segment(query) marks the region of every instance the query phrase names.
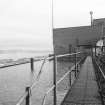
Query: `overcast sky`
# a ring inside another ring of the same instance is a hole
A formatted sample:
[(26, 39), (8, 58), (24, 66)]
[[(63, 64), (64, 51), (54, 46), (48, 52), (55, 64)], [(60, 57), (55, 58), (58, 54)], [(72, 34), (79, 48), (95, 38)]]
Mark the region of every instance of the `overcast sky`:
[[(37, 50), (38, 49), (46, 49), (51, 50), (52, 48), (52, 43), (51, 24), (51, 0), (0, 0), (0, 49), (8, 49), (17, 48), (21, 49), (30, 48)], [(89, 12), (91, 9), (94, 13), (94, 18), (104, 18), (105, 16), (105, 12), (104, 14), (105, 8), (105, 0), (54, 0), (54, 28), (67, 27), (71, 27), (85, 25), (90, 25), (90, 17)]]
[(105, 0), (54, 0), (54, 14), (55, 20), (54, 24), (55, 22), (55, 27), (69, 27), (82, 25), (82, 26), (86, 25), (90, 25), (90, 16), (89, 12), (92, 11), (93, 11), (93, 17), (96, 18), (105, 18)]
[(45, 0), (0, 0), (0, 49), (28, 49), (26, 48), (31, 49), (31, 48), (34, 50), (42, 50), (40, 49), (50, 50), (52, 47), (52, 43), (51, 26), (51, 1), (49, 0), (43, 1)]

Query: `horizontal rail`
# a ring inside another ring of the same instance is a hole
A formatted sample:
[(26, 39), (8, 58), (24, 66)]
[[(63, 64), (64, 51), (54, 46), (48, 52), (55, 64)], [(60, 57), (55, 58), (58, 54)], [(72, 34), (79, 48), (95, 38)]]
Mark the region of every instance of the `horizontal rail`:
[(30, 61), (26, 61), (28, 62), (25, 62), (13, 64), (1, 66), (0, 68), (5, 68), (9, 67), (16, 66), (24, 64), (30, 63)]
[(76, 54), (80, 54), (82, 52), (79, 52), (75, 53), (67, 54), (59, 55), (55, 56), (58, 58), (67, 56), (71, 56)]
[[(29, 61), (23, 61), (25, 62), (18, 63), (7, 65), (1, 66), (0, 68), (5, 68), (15, 66), (26, 64), (31, 62)], [(40, 59), (35, 60), (34, 58), (34, 62), (41, 61), (45, 59), (43, 58), (41, 59)], [(31, 59), (31, 58), (30, 57), (30, 59)]]
[[(2, 66), (0, 68), (5, 68), (9, 67), (16, 66), (24, 64), (30, 63), (30, 59), (32, 58), (29, 58), (29, 61), (24, 61), (20, 63), (18, 63), (18, 62), (14, 64), (10, 64)], [(54, 54), (50, 54), (51, 56), (52, 57), (46, 56), (45, 56), (42, 58), (34, 58), (34, 62), (42, 61), (43, 60), (47, 57), (47, 60), (52, 60), (54, 58)], [(82, 52), (76, 52), (78, 53), (65, 54), (60, 55), (56, 55), (57, 58), (68, 56), (70, 56), (81, 53)]]

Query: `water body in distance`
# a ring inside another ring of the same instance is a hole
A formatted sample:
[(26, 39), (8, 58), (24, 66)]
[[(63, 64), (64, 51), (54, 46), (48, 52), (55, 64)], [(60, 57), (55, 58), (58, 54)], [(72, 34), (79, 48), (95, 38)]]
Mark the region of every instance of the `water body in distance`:
[[(26, 64), (4, 68), (2, 69), (0, 69), (0, 104), (3, 105), (15, 105), (18, 101), (20, 97), (24, 94), (25, 90), (25, 88), (31, 84), (33, 82), (37, 82), (36, 79), (41, 67), (42, 61), (40, 62), (35, 62), (34, 65), (34, 72), (32, 73), (30, 68), (30, 64)], [(43, 97), (46, 91), (52, 86), (53, 82), (53, 62), (51, 61), (47, 61), (44, 66), (39, 80), (37, 86), (36, 85), (32, 91), (32, 99), (31, 97), (32, 102), (31, 102), (32, 104), (41, 105)], [(68, 71), (68, 67), (72, 66), (70, 65), (73, 65), (68, 62), (58, 62), (57, 79), (58, 80), (64, 73)], [(58, 86), (58, 90), (57, 93), (62, 96), (64, 91), (67, 90), (69, 83), (68, 78), (70, 77), (68, 77)], [(53, 96), (52, 91), (48, 96), (46, 102), (46, 104), (48, 104), (52, 103), (52, 98)], [(25, 105), (25, 99), (22, 104), (23, 105)], [(34, 54), (30, 55), (33, 56)], [(27, 55), (26, 53), (25, 57)]]

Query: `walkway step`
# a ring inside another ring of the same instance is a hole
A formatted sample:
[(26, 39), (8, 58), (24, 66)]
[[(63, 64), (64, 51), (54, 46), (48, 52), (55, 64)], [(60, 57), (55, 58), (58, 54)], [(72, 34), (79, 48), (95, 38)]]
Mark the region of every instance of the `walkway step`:
[(88, 56), (85, 61), (82, 67), (78, 78), (75, 83), (69, 91), (61, 105), (101, 105), (101, 101), (100, 96), (98, 92), (98, 87), (95, 76), (94, 69), (92, 62), (92, 60), (90, 56)]

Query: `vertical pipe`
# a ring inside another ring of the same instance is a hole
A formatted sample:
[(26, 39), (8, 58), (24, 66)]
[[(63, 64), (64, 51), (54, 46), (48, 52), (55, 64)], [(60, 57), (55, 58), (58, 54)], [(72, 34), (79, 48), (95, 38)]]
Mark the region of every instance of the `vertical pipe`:
[(71, 88), (71, 73), (70, 71), (69, 76), (70, 86)]
[(57, 64), (57, 59), (55, 53), (54, 55), (54, 62), (53, 75), (53, 85), (55, 86), (54, 89), (54, 94), (53, 101), (54, 105), (56, 105), (57, 98), (56, 93), (56, 76)]
[(103, 49), (104, 47), (102, 45), (102, 52), (103, 54)]
[(30, 59), (31, 65), (31, 72), (35, 71), (34, 70), (34, 59), (32, 58)]
[[(77, 71), (76, 62), (76, 54), (75, 55), (75, 79), (77, 75)], [(76, 53), (76, 50), (75, 52)]]
[(26, 97), (26, 105), (31, 105), (30, 102), (31, 102), (30, 99), (30, 87), (26, 87), (26, 92), (28, 93)]
[(34, 66), (34, 59), (32, 57), (30, 60), (31, 71), (30, 72), (30, 86), (31, 86), (33, 82), (33, 78)]
[(79, 71), (78, 68), (78, 63), (77, 65), (77, 76)]
[(91, 27), (93, 24), (93, 11), (90, 11), (90, 15), (91, 21)]

